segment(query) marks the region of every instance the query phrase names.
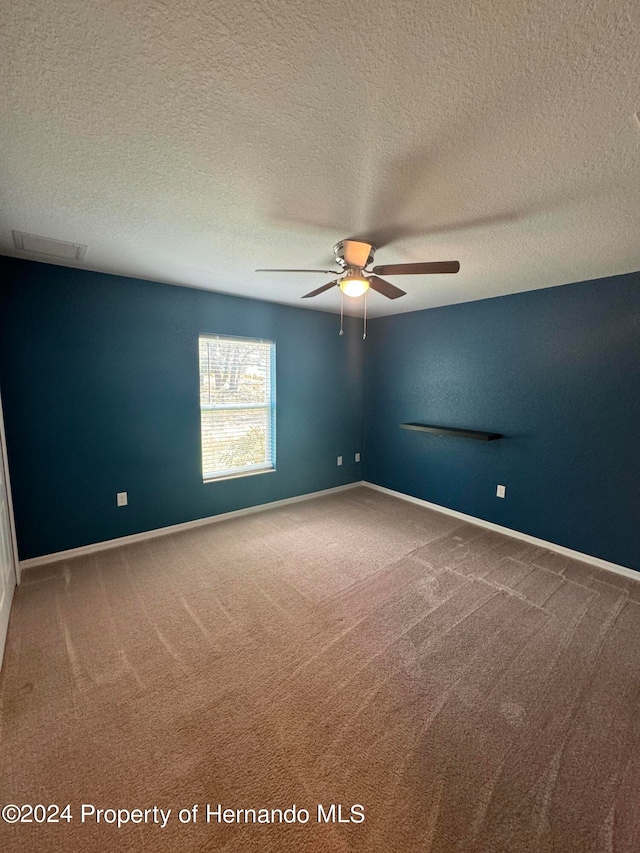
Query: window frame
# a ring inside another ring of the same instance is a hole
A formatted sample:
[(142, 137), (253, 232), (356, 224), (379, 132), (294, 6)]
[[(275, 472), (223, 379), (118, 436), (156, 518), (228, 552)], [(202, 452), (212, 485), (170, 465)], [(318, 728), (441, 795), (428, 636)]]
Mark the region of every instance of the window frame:
[[(210, 340), (268, 346), (269, 350), (267, 387), (268, 399), (265, 404), (249, 403), (234, 404), (230, 403), (213, 403), (203, 404), (200, 399), (200, 467), (203, 484), (254, 475), (275, 472), (276, 467), (276, 344), (274, 340), (210, 333), (200, 333), (198, 337), (198, 375), (201, 376), (200, 342)], [(271, 449), (269, 462), (224, 469), (214, 475), (204, 470), (203, 419), (203, 413), (207, 411), (247, 411), (245, 410), (267, 411), (267, 441)], [(201, 392), (199, 387), (199, 397)]]

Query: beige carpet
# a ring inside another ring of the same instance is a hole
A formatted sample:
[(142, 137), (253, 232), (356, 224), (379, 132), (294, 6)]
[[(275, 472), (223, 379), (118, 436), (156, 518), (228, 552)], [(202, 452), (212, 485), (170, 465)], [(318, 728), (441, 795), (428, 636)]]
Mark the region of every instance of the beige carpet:
[[(640, 851), (640, 584), (364, 488), (356, 489), (29, 571), (15, 597), (0, 688), (2, 706), (0, 799), (5, 803), (71, 804), (71, 823), (0, 825), (0, 849), (15, 851), (376, 851), (555, 851)], [(263, 824), (206, 822), (206, 804), (225, 809), (308, 809), (309, 822)], [(165, 823), (101, 823), (82, 804), (100, 809), (172, 809)], [(342, 804), (342, 820), (364, 813), (364, 823), (318, 822), (318, 803), (331, 817), (330, 804)]]

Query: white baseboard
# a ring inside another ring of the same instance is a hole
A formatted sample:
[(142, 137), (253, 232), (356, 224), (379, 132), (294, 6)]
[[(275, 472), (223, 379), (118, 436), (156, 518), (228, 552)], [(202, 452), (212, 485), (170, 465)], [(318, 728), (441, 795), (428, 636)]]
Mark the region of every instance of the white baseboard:
[(279, 500), (182, 523), (116, 538), (20, 561), (20, 568), (24, 570), (109, 549), (198, 527), (227, 520), (233, 518), (295, 503), (351, 489), (364, 484), (361, 480), (353, 483)]
[(357, 481), (345, 485), (271, 502), (178, 524), (100, 542), (21, 561), (19, 565), (23, 571), (32, 568), (162, 536), (259, 512), (363, 486), (427, 508), (526, 542), (583, 562), (590, 564), (602, 569), (640, 581), (640, 572), (509, 528), (418, 498), (365, 481)]
[(466, 522), (536, 545), (563, 555), (595, 566), (602, 569), (640, 581), (640, 572), (560, 545), (469, 515), (396, 491), (363, 480), (362, 485), (389, 495), (459, 519)]
[(7, 592), (8, 598), (3, 604), (2, 610), (0, 612), (0, 668), (1, 670), (5, 646), (12, 603), (15, 590), (15, 584), (12, 584), (9, 591)]

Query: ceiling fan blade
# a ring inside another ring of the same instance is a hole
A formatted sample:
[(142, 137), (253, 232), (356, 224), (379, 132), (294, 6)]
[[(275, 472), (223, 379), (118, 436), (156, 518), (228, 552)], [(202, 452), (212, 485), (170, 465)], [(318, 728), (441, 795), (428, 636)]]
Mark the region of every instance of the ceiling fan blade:
[(392, 284), (374, 275), (370, 275), (368, 278), (369, 286), (374, 290), (380, 293), (390, 299), (395, 299), (407, 294), (406, 293)]
[(290, 273), (319, 273), (333, 275), (331, 274), (336, 274), (337, 270), (330, 270), (308, 269), (256, 269), (255, 272), (274, 272), (283, 273), (281, 272)]
[(384, 265), (373, 267), (373, 273), (383, 275), (412, 275), (429, 274), (456, 273), (460, 270), (460, 265), (458, 261), (443, 262), (411, 263), (389, 265)]
[(353, 240), (343, 240), (344, 260), (348, 266), (361, 268), (365, 266), (369, 257), (372, 248), (371, 244), (365, 242)]
[(316, 296), (338, 284), (338, 280), (333, 281), (320, 287), (315, 290), (304, 295), (302, 298), (308, 298)]

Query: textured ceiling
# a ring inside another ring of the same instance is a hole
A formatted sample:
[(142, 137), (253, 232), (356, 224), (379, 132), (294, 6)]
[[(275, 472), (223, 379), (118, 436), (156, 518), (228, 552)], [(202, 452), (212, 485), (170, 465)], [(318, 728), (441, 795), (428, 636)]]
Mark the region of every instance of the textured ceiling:
[(372, 317), (640, 270), (640, 125), (633, 114), (640, 109), (640, 4), (635, 0), (526, 0), (480, 0), (476, 2), (339, 0), (184, 0), (169, 2), (108, 0), (0, 0), (0, 71), (0, 252), (15, 255), (12, 229), (89, 245), (82, 267), (327, 310), (340, 310), (337, 288), (304, 303), (299, 298), (330, 277), (253, 273), (256, 267), (323, 267), (331, 263), (333, 243), (344, 237), (368, 238), (379, 246), (376, 264), (457, 259), (462, 265), (458, 275), (389, 278), (409, 294), (393, 302), (372, 292), (368, 307)]

